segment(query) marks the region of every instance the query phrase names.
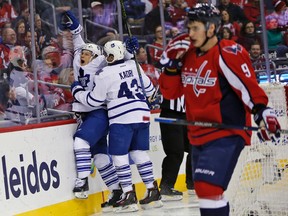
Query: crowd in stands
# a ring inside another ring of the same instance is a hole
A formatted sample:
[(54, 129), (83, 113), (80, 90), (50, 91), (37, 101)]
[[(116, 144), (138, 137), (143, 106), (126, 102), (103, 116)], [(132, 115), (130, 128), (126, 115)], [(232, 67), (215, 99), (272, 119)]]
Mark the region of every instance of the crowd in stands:
[[(0, 0), (0, 69), (1, 83), (6, 82), (9, 88), (5, 85), (1, 89), (0, 101), (1, 105), (0, 113), (2, 119), (16, 118), (20, 121), (19, 115), (25, 119), (35, 115), (33, 110), (37, 101), (41, 101), (44, 116), (46, 109), (54, 109), (70, 111), (73, 99), (69, 91), (69, 86), (73, 80), (73, 71), (72, 67), (73, 53), (72, 36), (69, 31), (60, 31), (55, 25), (62, 25), (58, 15), (63, 11), (71, 10), (78, 15), (78, 1), (58, 0), (35, 1), (34, 27), (35, 31), (33, 36), (31, 30), (29, 1), (14, 0), (10, 1)], [(222, 15), (222, 23), (219, 35), (220, 38), (234, 40), (243, 46), (251, 54), (251, 59), (255, 59), (255, 48), (259, 52), (259, 56), (263, 56), (263, 43), (262, 36), (263, 32), (260, 13), (260, 0), (162, 0), (164, 5), (160, 5), (158, 0), (124, 0), (124, 4), (127, 15), (127, 21), (129, 26), (142, 45), (137, 54), (138, 60), (150, 77), (156, 86), (161, 68), (159, 62), (163, 49), (163, 44), (167, 44), (171, 38), (178, 34), (186, 31), (185, 22), (187, 10), (198, 2), (204, 2), (216, 4)], [(83, 10), (84, 37), (87, 42), (92, 42), (102, 46), (109, 40), (119, 39), (118, 12), (116, 0), (102, 0), (92, 1), (82, 1)], [(288, 39), (287, 35), (288, 19), (287, 1), (282, 0), (265, 0), (265, 14), (269, 52), (277, 53), (275, 57), (286, 57), (288, 52)], [(29, 107), (29, 114), (18, 112), (19, 105)], [(163, 9), (165, 26), (161, 26), (160, 9)], [(34, 47), (36, 60), (32, 65)], [(14, 117), (6, 115), (9, 108)], [(128, 35), (124, 28), (124, 36)], [(42, 81), (35, 85), (36, 80)], [(48, 6), (53, 3), (54, 7)], [(32, 38), (36, 39), (33, 43)]]

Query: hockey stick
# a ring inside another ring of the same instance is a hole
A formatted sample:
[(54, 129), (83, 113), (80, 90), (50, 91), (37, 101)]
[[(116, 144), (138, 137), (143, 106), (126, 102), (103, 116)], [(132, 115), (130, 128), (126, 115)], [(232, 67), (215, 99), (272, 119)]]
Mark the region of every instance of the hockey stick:
[[(262, 128), (259, 127), (247, 126), (234, 125), (230, 125), (218, 123), (208, 122), (192, 121), (188, 121), (183, 119), (179, 119), (169, 118), (160, 117), (158, 118), (154, 118), (154, 121), (157, 122), (167, 124), (183, 125), (190, 126), (196, 126), (212, 128), (227, 129), (242, 130), (257, 131)], [(150, 117), (144, 116), (143, 119), (145, 121), (150, 121), (151, 119)], [(280, 133), (287, 134), (288, 134), (288, 130), (282, 129), (284, 130), (280, 130)]]
[[(131, 39), (132, 35), (132, 34), (128, 24), (127, 16), (124, 5), (124, 0), (120, 0), (121, 8), (122, 12), (122, 16), (124, 23), (125, 26), (128, 32), (128, 35)], [(136, 53), (135, 50), (133, 54), (135, 62), (138, 74), (140, 82), (141, 88), (146, 99), (146, 93), (143, 80), (141, 73), (140, 68), (138, 61), (136, 57)]]

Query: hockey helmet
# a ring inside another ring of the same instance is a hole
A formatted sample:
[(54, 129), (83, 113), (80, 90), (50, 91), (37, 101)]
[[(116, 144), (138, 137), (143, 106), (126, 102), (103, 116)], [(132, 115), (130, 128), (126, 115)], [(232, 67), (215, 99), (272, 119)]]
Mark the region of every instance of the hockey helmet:
[(112, 62), (124, 59), (125, 48), (122, 42), (118, 40), (114, 40), (107, 42), (104, 46), (104, 51), (106, 55), (106, 60), (111, 54), (114, 57), (112, 61), (108, 61), (108, 63), (114, 63)]
[(98, 45), (91, 43), (86, 43), (82, 48), (82, 50), (87, 50), (91, 52), (93, 57), (96, 55), (98, 56), (103, 54), (102, 53), (101, 49)]
[(215, 34), (216, 32), (217, 34), (219, 30), (221, 25), (221, 18), (220, 11), (212, 4), (202, 3), (198, 3), (192, 8), (188, 11), (188, 20), (191, 21), (197, 21), (201, 22), (205, 24), (206, 28), (208, 27), (210, 23), (214, 23), (216, 28)]

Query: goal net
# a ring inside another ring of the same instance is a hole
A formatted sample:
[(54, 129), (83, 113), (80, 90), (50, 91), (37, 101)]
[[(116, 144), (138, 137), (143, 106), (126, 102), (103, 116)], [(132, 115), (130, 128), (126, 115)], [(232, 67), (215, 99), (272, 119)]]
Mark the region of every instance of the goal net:
[[(270, 141), (261, 144), (258, 138), (256, 132), (253, 132), (252, 139), (252, 145), (245, 147), (242, 152), (228, 188), (225, 194), (225, 196), (229, 199), (231, 216), (288, 216), (288, 134), (281, 134), (281, 137), (274, 142)], [(273, 107), (276, 113), (282, 129), (288, 129), (287, 108), (287, 103), (286, 98), (288, 88), (284, 84), (274, 83), (269, 84), (262, 84), (261, 86), (269, 97), (269, 102), (268, 106)]]

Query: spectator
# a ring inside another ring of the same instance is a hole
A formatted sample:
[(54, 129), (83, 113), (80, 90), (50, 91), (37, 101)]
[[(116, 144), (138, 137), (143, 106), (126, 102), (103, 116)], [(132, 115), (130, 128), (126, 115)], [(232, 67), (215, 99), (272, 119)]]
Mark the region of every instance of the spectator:
[(256, 40), (257, 41), (261, 44), (262, 44), (262, 41), (261, 36), (256, 33), (255, 25), (253, 22), (249, 21), (248, 21), (244, 23), (241, 28), (240, 35), (237, 41), (240, 44), (248, 51), (250, 49), (252, 42), (253, 44)]
[(220, 38), (223, 39), (231, 40), (233, 35), (233, 34), (230, 29), (231, 28), (225, 27), (223, 27), (220, 31)]
[(145, 15), (149, 13), (151, 10), (152, 12), (153, 6), (153, 5), (150, 0), (140, 0), (145, 3)]
[[(24, 37), (24, 41), (23, 46), (25, 46), (25, 52), (27, 60), (27, 64), (30, 69), (31, 69), (32, 63), (32, 33), (30, 29), (26, 31)], [(34, 32), (35, 42), (36, 59), (37, 58), (39, 58), (41, 54), (41, 51), (39, 45), (37, 41), (37, 32)]]
[(265, 60), (265, 59), (262, 52), (261, 45), (258, 41), (255, 41), (253, 44), (252, 42), (249, 52), (250, 59), (252, 63), (255, 70), (263, 69), (263, 64)]
[(274, 12), (267, 16), (275, 16), (277, 18), (278, 26), (278, 30), (282, 31), (286, 31), (287, 27), (288, 19), (288, 9), (287, 9), (285, 1), (281, 0), (273, 0)]
[(17, 41), (16, 33), (12, 28), (8, 27), (6, 28), (4, 28), (2, 32), (2, 42), (0, 45), (0, 70), (8, 67), (9, 63), (9, 53), (11, 48), (14, 47)]
[(158, 80), (159, 76), (160, 76), (158, 71), (153, 64), (148, 64), (147, 59), (147, 53), (144, 47), (140, 47), (137, 52), (136, 55), (136, 57), (138, 61), (141, 66), (141, 67), (145, 73), (150, 79), (155, 88), (157, 85), (158, 87)]
[(172, 27), (170, 30), (170, 35), (172, 38), (179, 34), (180, 32), (178, 28), (176, 27)]
[(0, 0), (0, 28), (4, 28), (3, 27), (6, 22), (10, 22), (17, 18), (17, 15), (14, 10), (13, 6), (4, 0)]
[(10, 94), (10, 92), (13, 93), (10, 91), (10, 87), (8, 81), (6, 79), (2, 79), (1, 77), (0, 82), (0, 120), (6, 119), (5, 118), (5, 110), (7, 109), (8, 101), (12, 98), (12, 94)]
[(283, 39), (283, 35), (280, 30), (279, 32), (278, 26), (278, 22), (277, 17), (273, 14), (266, 16), (266, 26), (267, 30), (268, 48), (270, 50), (276, 50), (277, 56), (278, 57), (286, 57), (286, 53), (288, 52), (288, 48), (285, 44), (284, 37)]
[(232, 19), (228, 10), (225, 9), (221, 11), (221, 28), (225, 27), (229, 28), (232, 33), (232, 40), (237, 41), (238, 38), (240, 34), (240, 27), (238, 23), (232, 20)]
[(140, 0), (124, 0), (124, 5), (126, 13), (128, 20), (129, 23), (132, 24), (142, 23), (144, 22), (144, 18), (146, 14), (145, 13), (145, 3)]
[[(248, 20), (254, 23), (257, 28), (260, 24), (261, 20), (260, 3), (260, 0), (248, 0), (245, 4), (244, 2), (243, 10), (245, 15)], [(266, 9), (265, 12), (266, 14)]]
[(37, 34), (37, 42), (41, 50), (45, 47), (48, 46), (52, 37), (52, 33), (50, 31), (48, 26), (42, 23), (41, 18), (39, 14), (35, 14), (35, 31)]
[(25, 22), (23, 19), (22, 19), (18, 20), (18, 21), (15, 26), (15, 30), (17, 37), (17, 45), (24, 46), (24, 41), (26, 29)]
[(58, 87), (53, 90), (54, 95), (58, 96), (60, 100), (56, 100), (57, 103), (54, 108), (60, 110), (71, 111), (72, 109), (72, 102), (74, 101), (73, 96), (70, 89), (71, 84), (74, 82), (74, 73), (73, 68), (66, 68), (62, 70), (59, 75), (58, 84), (67, 85), (67, 88), (62, 88)]
[(11, 72), (9, 77), (10, 85), (13, 87), (27, 86), (28, 82), (32, 80), (32, 75), (29, 74), (29, 72), (27, 72), (27, 62), (24, 51), (24, 48), (20, 46), (15, 46), (10, 50), (9, 57), (10, 62), (11, 66)]
[[(144, 22), (144, 33), (147, 34), (154, 34), (154, 32), (157, 26), (161, 25), (160, 14), (160, 7), (158, 3), (158, 6), (153, 9), (150, 13), (146, 14)], [(167, 8), (169, 5), (170, 4), (166, 4), (165, 0), (162, 0), (163, 4), (164, 14), (164, 19), (167, 25), (172, 25), (172, 20), (168, 12)]]
[[(11, 99), (5, 112), (6, 118), (14, 121), (18, 121), (21, 123), (25, 123), (27, 119), (37, 116), (34, 114), (36, 113), (35, 92), (33, 92), (33, 77), (26, 69), (26, 61), (25, 57), (24, 50), (21, 46), (16, 46), (11, 49), (9, 55), (10, 64), (11, 72), (9, 78), (10, 87), (15, 95), (13, 99)], [(42, 114), (47, 114), (47, 112), (43, 98), (40, 97)]]
[(231, 16), (232, 16), (231, 19), (233, 21), (237, 21), (238, 23), (242, 23), (248, 19), (246, 18), (242, 8), (237, 5), (230, 2), (230, 0), (220, 0), (220, 3), (218, 7), (219, 10), (222, 11), (226, 9)]
[(116, 20), (114, 16), (112, 14), (116, 12), (116, 3), (114, 2), (102, 4), (102, 3), (97, 1), (93, 1), (91, 4), (92, 12), (92, 18), (93, 22), (101, 25), (104, 27), (93, 26), (93, 27), (88, 23), (86, 27), (87, 29), (87, 34), (89, 39), (95, 43), (99, 45), (103, 45), (108, 41), (116, 39), (119, 37), (113, 30), (105, 28), (107, 27), (115, 29), (117, 24), (116, 25)]
[(76, 3), (76, 1), (67, 0), (63, 1), (59, 0), (48, 0), (48, 2), (54, 5), (54, 9), (49, 6), (43, 1), (35, 1), (35, 3), (36, 13), (40, 14), (41, 18), (46, 22), (53, 24), (53, 16), (51, 16), (53, 13), (52, 9), (56, 11), (56, 19), (57, 21), (60, 20), (60, 15), (62, 12), (70, 10), (72, 8), (76, 10), (78, 10)]
[(249, 50), (249, 53), (250, 59), (255, 70), (265, 69), (263, 68), (265, 68), (264, 61), (265, 63), (265, 59), (262, 52), (261, 45), (258, 41), (255, 41), (255, 42), (251, 44), (251, 46)]
[(19, 20), (23, 20), (25, 24), (25, 29), (29, 29), (30, 27), (30, 23), (29, 18), (30, 14), (28, 6), (25, 2), (24, 4), (21, 5), (21, 9), (19, 14), (20, 14), (14, 21), (13, 19), (12, 25), (15, 30), (16, 24), (17, 24)]
[(187, 2), (184, 0), (175, 0), (175, 3), (170, 8), (169, 13), (172, 20), (172, 24), (180, 29), (180, 31), (183, 31), (185, 27), (184, 24), (184, 22), (186, 18), (186, 9), (188, 6)]
[(152, 45), (160, 48), (149, 47), (149, 55), (151, 59), (151, 64), (152, 64), (157, 67), (160, 68), (159, 61), (161, 57), (163, 50), (163, 41), (162, 26), (160, 25), (155, 28), (155, 34), (154, 43), (153, 41)]

